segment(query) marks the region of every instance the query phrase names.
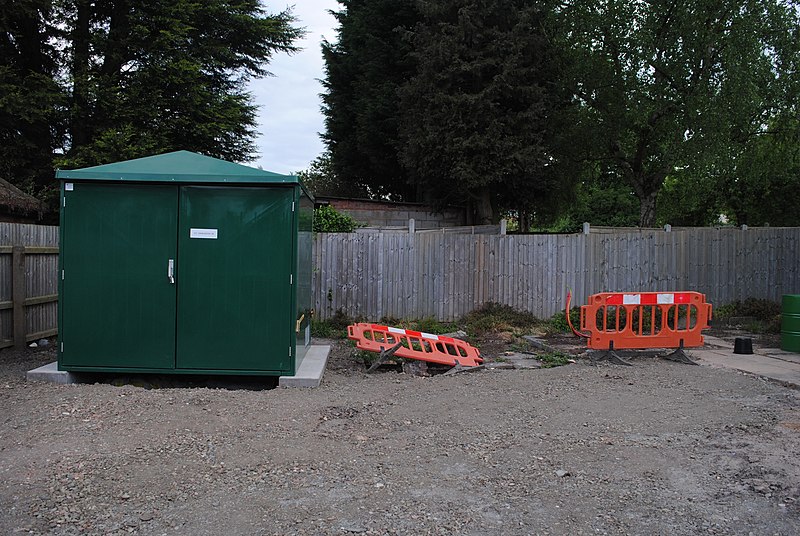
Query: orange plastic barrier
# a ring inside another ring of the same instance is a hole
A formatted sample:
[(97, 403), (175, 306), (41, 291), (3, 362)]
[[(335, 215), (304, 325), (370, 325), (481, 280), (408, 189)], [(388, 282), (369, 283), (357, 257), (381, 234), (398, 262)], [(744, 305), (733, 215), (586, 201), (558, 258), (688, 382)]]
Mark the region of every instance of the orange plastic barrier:
[(601, 293), (590, 296), (587, 305), (581, 306), (581, 330), (587, 333), (588, 347), (594, 349), (635, 349), (697, 347), (702, 346), (704, 341), (701, 330), (709, 328), (713, 306), (705, 301), (705, 295), (695, 292), (642, 292), (638, 293)]
[(398, 346), (393, 354), (400, 357), (453, 366), (460, 365), (464, 367), (477, 366), (483, 362), (479, 350), (463, 340), (420, 332), (367, 323), (359, 323), (348, 326), (348, 338), (357, 341), (357, 348), (378, 353), (386, 351), (393, 347)]

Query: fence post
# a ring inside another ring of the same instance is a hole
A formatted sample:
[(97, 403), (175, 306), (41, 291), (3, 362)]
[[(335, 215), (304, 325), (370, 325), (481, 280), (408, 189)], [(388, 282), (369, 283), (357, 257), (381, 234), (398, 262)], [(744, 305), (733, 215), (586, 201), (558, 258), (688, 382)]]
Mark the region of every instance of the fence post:
[(25, 250), (24, 246), (13, 246), (12, 251), (12, 293), (13, 311), (12, 315), (14, 348), (18, 350), (25, 348), (27, 340), (26, 341), (27, 329), (25, 315), (26, 285), (25, 274)]

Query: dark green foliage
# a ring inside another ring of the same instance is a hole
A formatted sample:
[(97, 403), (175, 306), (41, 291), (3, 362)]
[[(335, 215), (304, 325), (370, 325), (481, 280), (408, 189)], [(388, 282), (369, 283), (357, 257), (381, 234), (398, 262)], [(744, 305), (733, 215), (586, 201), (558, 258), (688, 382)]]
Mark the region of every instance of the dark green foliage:
[(324, 338), (347, 338), (347, 326), (357, 321), (348, 316), (339, 308), (330, 319), (324, 320), (319, 320), (313, 317), (311, 326), (312, 332), (312, 336)]
[(267, 75), (266, 66), (274, 53), (295, 51), (293, 43), (301, 34), (288, 10), (268, 15), (257, 0), (210, 0), (205, 2), (152, 0), (112, 0), (101, 2), (70, 0), (12, 2), (5, 0), (0, 5), (0, 113), (1, 173), (17, 184), (37, 183), (39, 192), (53, 187), (53, 164), (62, 167), (83, 167), (180, 149), (184, 149), (234, 161), (249, 161), (254, 153), (255, 111), (245, 85), (250, 78)]
[(546, 13), (537, 5), (522, 1), (478, 0), (470, 1), (419, 2), (422, 20), (408, 37), (414, 46), (413, 56), (418, 64), (416, 73), (401, 89), (402, 120), (400, 154), (404, 165), (414, 174), (414, 178), (439, 206), (447, 204), (467, 204), (473, 207), (478, 223), (497, 221), (500, 208), (528, 211), (536, 207), (548, 207), (561, 189), (548, 169), (551, 159), (545, 139), (549, 137), (550, 119), (559, 104), (555, 90), (558, 61), (543, 26)]
[(748, 298), (743, 301), (738, 300), (714, 310), (713, 315), (718, 318), (741, 317), (752, 317), (757, 320), (768, 321), (781, 314), (781, 304), (770, 300), (754, 298)]
[(352, 197), (375, 198), (415, 201), (416, 192), (398, 158), (398, 130), (400, 118), (397, 94), (400, 87), (415, 71), (415, 63), (410, 55), (411, 46), (403, 37), (404, 30), (414, 25), (419, 18), (413, 0), (339, 0), (344, 8), (334, 14), (339, 22), (338, 39), (335, 43), (324, 42), (322, 47), (326, 72), (323, 102), (326, 130), (323, 136), (331, 156), (331, 168), (334, 175), (342, 178), (349, 188), (348, 195)]
[(0, 0), (0, 177), (44, 199), (51, 197), (52, 191), (50, 184), (53, 177), (52, 158), (54, 150), (61, 144), (65, 117), (64, 110), (67, 94), (56, 80), (61, 55), (53, 43), (58, 31), (50, 22), (53, 17), (52, 1), (44, 0), (30, 0), (26, 1)]
[(589, 178), (576, 186), (575, 195), (572, 201), (565, 206), (560, 217), (554, 222), (548, 225), (547, 221), (535, 223), (556, 232), (580, 232), (584, 221), (596, 226), (630, 227), (639, 225), (639, 203), (635, 195), (627, 184), (620, 182), (608, 172), (597, 178)]
[(298, 173), (298, 176), (306, 188), (315, 196), (351, 197), (353, 192), (351, 186), (344, 182), (333, 170), (330, 153), (327, 151), (311, 162), (309, 168)]
[(314, 232), (323, 232), (328, 233), (343, 232), (345, 233), (352, 232), (359, 227), (359, 223), (354, 220), (351, 216), (339, 212), (333, 207), (329, 205), (325, 205), (315, 209), (314, 213), (313, 228)]
[[(796, 109), (796, 82), (798, 12), (794, 3), (780, 0), (759, 1), (621, 2), (603, 3), (590, 0), (574, 0), (561, 4), (553, 30), (564, 51), (570, 54), (568, 80), (583, 116), (579, 126), (592, 134), (596, 142), (588, 145), (590, 161), (611, 163), (618, 178), (628, 184), (640, 201), (640, 225), (656, 225), (656, 199), (666, 179), (680, 169), (674, 180), (704, 181), (710, 176), (714, 182), (694, 195), (692, 188), (673, 185), (666, 201), (680, 207), (681, 195), (690, 194), (688, 222), (707, 220), (703, 210), (704, 192), (734, 190), (751, 182), (743, 171), (751, 142), (762, 134), (777, 112)], [(670, 220), (680, 215), (668, 213)], [(591, 139), (587, 133), (581, 139)]]
[(551, 368), (566, 365), (574, 360), (567, 354), (556, 351), (551, 352), (540, 353), (535, 356), (535, 358), (542, 363), (542, 368)]
[[(233, 161), (249, 161), (254, 151), (255, 111), (244, 85), (251, 77), (267, 75), (266, 66), (273, 53), (295, 51), (292, 42), (303, 33), (290, 25), (294, 21), (288, 11), (273, 15), (266, 14), (257, 0), (192, 2), (188, 0), (172, 1), (136, 1), (116, 0), (95, 5), (81, 0), (65, 2), (63, 17), (71, 28), (69, 44), (72, 76), (74, 80), (70, 147), (60, 164), (67, 167), (79, 167), (172, 150), (185, 149)], [(83, 57), (87, 46), (92, 52), (92, 58)]]
[[(549, 332), (556, 333), (571, 333), (571, 330), (567, 321), (565, 311), (561, 311), (561, 312), (554, 314), (549, 320), (546, 327)], [(570, 320), (573, 326), (576, 330), (580, 330), (580, 306), (570, 308)]]

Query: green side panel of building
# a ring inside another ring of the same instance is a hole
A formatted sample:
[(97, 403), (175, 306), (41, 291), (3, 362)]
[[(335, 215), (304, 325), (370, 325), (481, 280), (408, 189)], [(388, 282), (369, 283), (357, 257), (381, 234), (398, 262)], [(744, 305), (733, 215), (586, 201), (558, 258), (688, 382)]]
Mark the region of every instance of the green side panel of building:
[(302, 189), (298, 188), (298, 199), (297, 204), (298, 208), (297, 223), (298, 227), (297, 238), (297, 271), (295, 278), (297, 282), (296, 289), (296, 308), (299, 324), (295, 334), (296, 338), (297, 357), (298, 361), (302, 360), (310, 344), (311, 332), (311, 321), (313, 316), (312, 271), (313, 221), (314, 202)]
[(60, 290), (60, 341), (64, 344), (60, 357), (60, 366), (165, 369), (174, 368), (176, 292), (167, 275), (169, 259), (175, 259), (177, 248), (177, 189), (171, 186), (74, 183), (66, 187), (62, 212), (61, 238), (63, 279)]
[(178, 294), (176, 368), (180, 370), (236, 370), (294, 374), (294, 359), (292, 315), (293, 221), (294, 188), (269, 188), (184, 186), (180, 188), (180, 218), (178, 236), (177, 280)]

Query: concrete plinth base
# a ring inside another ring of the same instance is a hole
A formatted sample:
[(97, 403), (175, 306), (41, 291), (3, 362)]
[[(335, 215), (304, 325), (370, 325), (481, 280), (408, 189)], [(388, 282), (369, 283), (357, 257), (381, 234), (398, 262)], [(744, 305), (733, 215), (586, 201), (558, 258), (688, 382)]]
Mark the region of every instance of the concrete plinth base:
[(279, 376), (279, 387), (303, 387), (312, 388), (320, 385), (330, 351), (330, 346), (324, 345), (315, 345), (309, 347), (308, 351), (301, 363), (294, 376)]
[(58, 371), (58, 362), (53, 362), (29, 371), (25, 374), (28, 381), (43, 381), (60, 384), (71, 384), (78, 383), (78, 375), (67, 371)]
[[(315, 345), (310, 347), (294, 376), (279, 376), (278, 386), (282, 387), (303, 387), (312, 388), (320, 385), (330, 351), (330, 346), (324, 345)], [(85, 373), (76, 373), (58, 370), (57, 362), (53, 362), (41, 367), (28, 371), (25, 378), (30, 381), (43, 381), (60, 384), (70, 384), (79, 383)]]

